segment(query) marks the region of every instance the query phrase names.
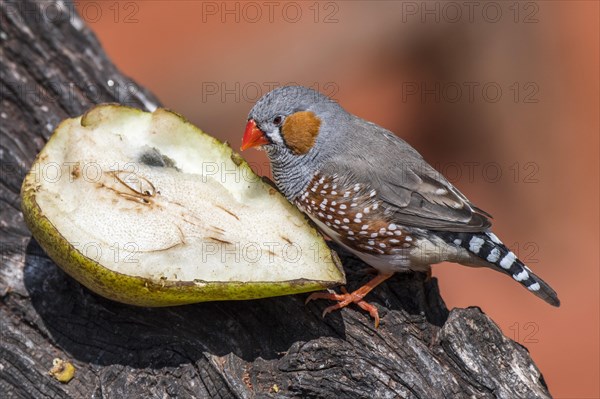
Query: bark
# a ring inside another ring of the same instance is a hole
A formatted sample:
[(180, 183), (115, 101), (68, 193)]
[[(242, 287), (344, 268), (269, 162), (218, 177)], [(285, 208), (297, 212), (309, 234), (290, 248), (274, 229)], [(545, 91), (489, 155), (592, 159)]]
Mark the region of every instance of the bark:
[[(57, 124), (64, 118), (80, 115), (92, 105), (101, 102), (117, 102), (148, 109), (160, 103), (151, 93), (121, 74), (109, 60), (95, 37), (76, 14), (72, 5), (61, 2), (3, 1), (1, 5), (1, 32), (0, 197), (1, 262), (0, 275), (0, 394), (1, 398), (60, 397), (201, 397), (222, 398), (285, 397), (361, 398), (370, 397), (443, 398), (449, 397), (514, 398), (550, 397), (544, 381), (525, 348), (503, 336), (498, 326), (477, 308), (446, 310), (435, 280), (414, 272), (395, 276), (368, 296), (383, 316), (379, 330), (362, 310), (350, 307), (322, 318), (326, 300), (304, 304), (306, 294), (252, 301), (215, 302), (169, 308), (139, 308), (112, 302), (91, 293), (65, 274), (44, 254), (25, 226), (20, 209), (19, 188), (27, 170)], [(372, 277), (359, 271), (366, 266), (350, 255), (341, 253), (352, 290)], [(54, 358), (69, 360), (76, 368), (75, 378), (63, 385), (48, 374)]]

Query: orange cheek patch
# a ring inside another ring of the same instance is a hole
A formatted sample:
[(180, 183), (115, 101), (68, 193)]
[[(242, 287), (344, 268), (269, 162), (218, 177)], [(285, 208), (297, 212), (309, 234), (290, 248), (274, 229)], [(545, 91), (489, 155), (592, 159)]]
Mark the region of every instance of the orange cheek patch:
[(319, 133), (321, 121), (313, 112), (307, 111), (300, 112), (297, 112), (287, 117), (282, 127), (282, 135), (285, 142), (292, 152), (297, 155), (306, 154), (313, 146)]

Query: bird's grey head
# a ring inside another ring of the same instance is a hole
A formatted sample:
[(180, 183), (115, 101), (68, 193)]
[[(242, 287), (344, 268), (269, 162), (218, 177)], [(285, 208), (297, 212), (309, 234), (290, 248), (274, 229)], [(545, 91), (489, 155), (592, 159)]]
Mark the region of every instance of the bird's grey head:
[(301, 86), (286, 86), (275, 89), (263, 96), (254, 106), (250, 112), (242, 144), (242, 150), (254, 147), (265, 149), (270, 160), (273, 177), (278, 187), (291, 201), (304, 189), (320, 166), (335, 149), (337, 139), (333, 127), (343, 125), (351, 116), (334, 101), (321, 93)]

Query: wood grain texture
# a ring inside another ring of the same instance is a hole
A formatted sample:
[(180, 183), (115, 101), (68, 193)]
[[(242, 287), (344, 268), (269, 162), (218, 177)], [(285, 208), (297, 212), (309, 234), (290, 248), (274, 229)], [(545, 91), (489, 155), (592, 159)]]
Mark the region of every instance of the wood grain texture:
[[(187, 397), (232, 398), (279, 397), (350, 398), (469, 398), (545, 398), (550, 396), (541, 375), (524, 347), (504, 337), (498, 327), (477, 308), (446, 310), (435, 280), (418, 273), (397, 275), (375, 290), (368, 298), (378, 306), (382, 320), (377, 331), (367, 314), (351, 307), (322, 319), (320, 315), (327, 303), (320, 301), (304, 306), (305, 295), (238, 302), (217, 302), (169, 308), (140, 308), (119, 304), (96, 296), (63, 273), (42, 251), (26, 229), (19, 207), (19, 189), (25, 173), (60, 119), (81, 114), (96, 102), (117, 102), (148, 109), (160, 103), (150, 93), (120, 73), (107, 58), (95, 37), (74, 12), (74, 6), (60, 2), (1, 1), (1, 46), (0, 175), (0, 397), (5, 398), (140, 398)], [(47, 374), (56, 356), (72, 362), (76, 368), (75, 379), (63, 385)], [(350, 255), (341, 252), (352, 290), (371, 278), (359, 271), (366, 266)]]

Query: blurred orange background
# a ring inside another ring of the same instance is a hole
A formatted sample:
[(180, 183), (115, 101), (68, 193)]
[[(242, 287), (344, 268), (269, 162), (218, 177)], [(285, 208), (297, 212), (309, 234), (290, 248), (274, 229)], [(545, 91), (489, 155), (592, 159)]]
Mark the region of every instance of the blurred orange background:
[[(552, 394), (558, 398), (599, 398), (600, 259), (599, 254), (599, 2), (590, 2), (296, 2), (258, 2), (164, 1), (79, 1), (78, 9), (115, 63), (126, 74), (153, 91), (166, 107), (177, 111), (209, 133), (238, 147), (248, 112), (257, 99), (275, 85), (295, 83), (313, 87), (333, 96), (349, 111), (392, 130), (412, 144), (477, 205), (495, 216), (494, 231), (559, 293), (563, 305), (558, 309), (548, 306), (504, 276), (493, 272), (444, 263), (433, 268), (448, 307), (479, 306), (499, 324), (506, 335), (526, 346), (543, 373)], [(268, 161), (262, 152), (243, 153), (259, 173), (268, 174)]]

